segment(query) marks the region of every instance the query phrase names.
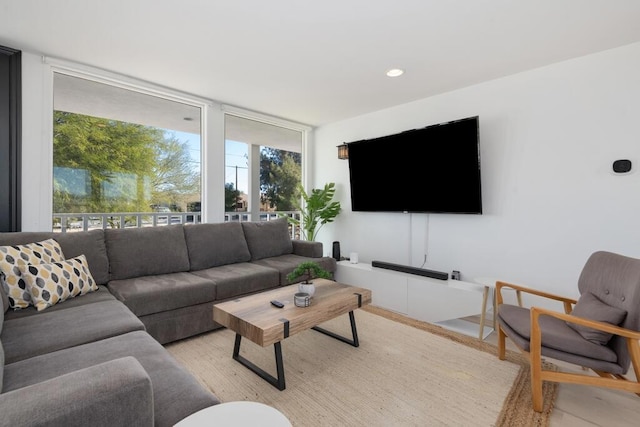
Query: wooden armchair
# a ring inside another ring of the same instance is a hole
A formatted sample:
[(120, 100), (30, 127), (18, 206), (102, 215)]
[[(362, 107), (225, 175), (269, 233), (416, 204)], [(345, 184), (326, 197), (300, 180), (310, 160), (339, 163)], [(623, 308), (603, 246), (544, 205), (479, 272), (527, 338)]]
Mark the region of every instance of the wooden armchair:
[[(533, 410), (542, 412), (542, 381), (564, 382), (611, 388), (640, 394), (640, 260), (608, 252), (600, 251), (591, 255), (581, 273), (578, 283), (580, 299), (576, 300), (512, 284), (501, 282), (496, 283), (498, 311), (498, 357), (503, 361), (505, 357), (505, 337), (509, 337), (522, 352), (530, 358)], [(509, 288), (533, 295), (557, 301), (564, 305), (564, 313), (537, 307), (526, 308), (505, 304), (501, 292), (503, 288)], [(542, 356), (570, 363), (592, 370), (598, 375), (542, 370)], [(635, 379), (625, 378), (631, 364), (634, 370)]]

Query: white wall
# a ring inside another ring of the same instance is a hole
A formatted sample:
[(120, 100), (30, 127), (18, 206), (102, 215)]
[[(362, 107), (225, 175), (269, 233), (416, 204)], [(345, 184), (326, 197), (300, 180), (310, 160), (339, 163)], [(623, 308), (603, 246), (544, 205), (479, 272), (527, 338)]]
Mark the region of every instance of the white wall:
[[(341, 241), (342, 253), (358, 252), (361, 263), (376, 260), (421, 266), (427, 253), (426, 268), (444, 271), (461, 270), (463, 280), (487, 276), (538, 287), (568, 296), (578, 296), (576, 281), (587, 257), (596, 250), (606, 250), (640, 258), (640, 172), (617, 176), (610, 170), (613, 159), (632, 159), (635, 171), (640, 167), (640, 43), (631, 45), (568, 61), (320, 127), (315, 134), (313, 185), (320, 188), (325, 182), (335, 182), (343, 211), (333, 224), (326, 225), (319, 233), (328, 254), (333, 240)], [(414, 128), (475, 115), (479, 115), (484, 215), (351, 213), (350, 203), (348, 161), (338, 160), (336, 146), (341, 143), (385, 135)]]

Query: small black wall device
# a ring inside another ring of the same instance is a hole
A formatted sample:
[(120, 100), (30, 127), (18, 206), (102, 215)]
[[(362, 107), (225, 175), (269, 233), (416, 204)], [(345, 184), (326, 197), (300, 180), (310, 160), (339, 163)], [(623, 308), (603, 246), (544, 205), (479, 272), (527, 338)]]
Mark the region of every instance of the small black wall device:
[(334, 241), (333, 243), (332, 256), (336, 261), (340, 261), (341, 256), (340, 251), (340, 245), (339, 241)]
[(616, 173), (625, 173), (630, 171), (632, 167), (632, 163), (630, 160), (626, 159), (621, 159), (613, 162), (613, 171)]

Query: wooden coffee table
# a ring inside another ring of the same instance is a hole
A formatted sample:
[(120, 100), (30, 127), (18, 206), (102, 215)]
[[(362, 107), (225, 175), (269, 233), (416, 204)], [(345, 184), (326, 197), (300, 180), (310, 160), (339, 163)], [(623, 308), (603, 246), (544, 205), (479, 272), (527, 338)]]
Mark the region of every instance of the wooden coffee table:
[[(214, 305), (213, 312), (214, 321), (236, 332), (233, 358), (280, 390), (285, 390), (285, 378), (281, 347), (282, 340), (300, 332), (312, 329), (349, 344), (355, 347), (359, 346), (355, 319), (353, 311), (371, 302), (371, 291), (367, 289), (351, 286), (323, 279), (313, 279), (316, 289), (310, 307), (298, 307), (294, 305), (293, 298), (298, 289), (297, 284), (239, 298)], [(274, 344), (277, 378), (268, 373), (239, 354), (242, 336), (263, 347)], [(317, 326), (322, 323), (348, 313), (351, 326), (352, 338), (347, 338)], [(270, 304), (273, 299), (285, 303), (284, 308), (277, 308)]]

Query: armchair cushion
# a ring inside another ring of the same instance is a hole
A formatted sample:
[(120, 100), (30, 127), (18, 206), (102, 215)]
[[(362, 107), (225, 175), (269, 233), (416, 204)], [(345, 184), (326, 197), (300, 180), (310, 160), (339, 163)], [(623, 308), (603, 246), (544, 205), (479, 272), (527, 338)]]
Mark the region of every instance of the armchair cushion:
[[(621, 324), (627, 314), (626, 310), (608, 305), (603, 302), (590, 292), (584, 292), (581, 296), (571, 314), (575, 316), (591, 320), (609, 323), (613, 325), (617, 325)], [(613, 335), (609, 333), (581, 325), (570, 322), (566, 322), (568, 326), (578, 332), (583, 338), (596, 344), (605, 345), (610, 341)]]
[[(542, 346), (562, 352), (613, 363), (617, 363), (617, 355), (611, 348), (585, 340), (581, 335), (571, 328), (562, 320), (549, 316), (540, 316), (539, 320), (541, 332)], [(529, 309), (513, 305), (501, 304), (498, 313), (498, 319), (502, 326), (512, 330), (517, 335), (509, 334), (510, 338), (523, 347), (525, 351), (530, 351), (529, 342), (531, 334), (531, 318)]]

